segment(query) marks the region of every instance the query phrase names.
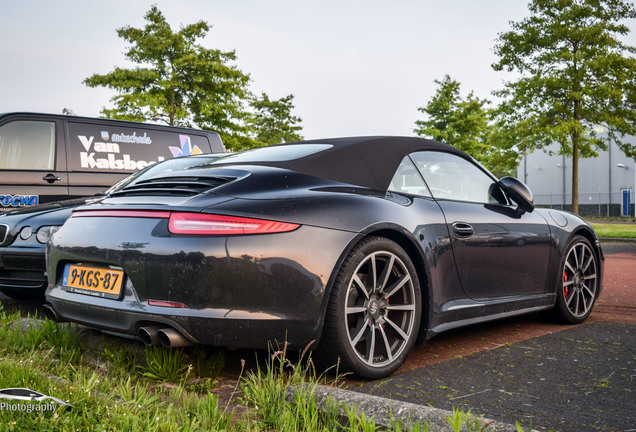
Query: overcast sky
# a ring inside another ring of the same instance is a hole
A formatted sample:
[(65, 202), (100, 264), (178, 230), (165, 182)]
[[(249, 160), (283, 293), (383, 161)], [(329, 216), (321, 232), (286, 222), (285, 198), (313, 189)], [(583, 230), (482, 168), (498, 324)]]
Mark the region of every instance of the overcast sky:
[[(116, 0), (98, 1), (76, 0), (0, 0), (0, 112), (25, 111), (60, 113), (66, 107), (78, 115), (97, 116), (113, 94), (110, 90), (88, 88), (81, 82), (91, 74), (111, 72), (116, 66), (128, 67), (123, 54), (127, 45), (116, 33), (115, 29), (128, 25), (139, 28), (145, 25), (144, 14), (156, 3), (174, 29), (203, 19), (213, 26), (202, 45), (223, 50), (236, 50), (238, 67), (252, 78), (250, 89), (256, 93), (265, 92), (274, 99), (294, 93), (295, 114), (302, 117), (305, 138), (363, 135), (413, 135), (414, 121), (423, 117), (416, 108), (427, 103), (435, 91), (434, 81), (448, 74), (461, 83), (464, 95), (472, 89), (478, 97), (493, 99), (490, 92), (499, 88), (506, 75), (492, 70), (494, 42), (498, 34), (510, 30), (510, 21), (519, 21), (528, 15), (527, 0), (319, 0)], [(632, 29), (628, 42), (636, 46), (636, 21), (627, 22)]]

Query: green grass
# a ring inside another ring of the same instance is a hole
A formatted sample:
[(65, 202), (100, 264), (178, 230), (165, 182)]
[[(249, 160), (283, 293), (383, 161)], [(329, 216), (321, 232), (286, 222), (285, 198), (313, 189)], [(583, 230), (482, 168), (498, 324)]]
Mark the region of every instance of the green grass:
[[(325, 376), (316, 373), (308, 351), (301, 353), (296, 363), (289, 360), (285, 347), (272, 353), (254, 369), (240, 374), (231, 392), (248, 408), (247, 413), (235, 419), (230, 402), (222, 404), (214, 393), (215, 378), (223, 367), (225, 359), (222, 351), (206, 348), (167, 350), (155, 347), (147, 349), (144, 358), (119, 347), (99, 344), (100, 351), (91, 351), (82, 340), (83, 333), (74, 324), (60, 324), (47, 320), (23, 320), (19, 313), (7, 314), (0, 303), (0, 388), (25, 387), (65, 400), (74, 407), (68, 412), (59, 405), (55, 411), (3, 410), (0, 414), (0, 431), (36, 430), (41, 431), (192, 431), (196, 430), (225, 431), (381, 431), (374, 418), (367, 417), (365, 413), (329, 399), (323, 408), (318, 407), (314, 393), (317, 384), (329, 381)], [(455, 410), (449, 421), (457, 431), (461, 427), (469, 432), (484, 431), (484, 422), (477, 417)], [(392, 420), (389, 431), (430, 431), (430, 425)], [(285, 399), (286, 389), (290, 384), (296, 389), (292, 402)], [(342, 409), (346, 414), (346, 426), (342, 422)]]
[(617, 223), (615, 224), (599, 223), (592, 222), (591, 224), (595, 231), (598, 236), (604, 238), (636, 238), (636, 223)]

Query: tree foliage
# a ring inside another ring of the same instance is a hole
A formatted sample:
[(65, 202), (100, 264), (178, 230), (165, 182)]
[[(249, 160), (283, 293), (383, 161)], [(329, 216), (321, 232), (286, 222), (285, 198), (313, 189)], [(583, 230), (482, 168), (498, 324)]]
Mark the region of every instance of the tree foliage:
[[(205, 37), (211, 27), (203, 20), (193, 24), (181, 25), (179, 31), (173, 31), (160, 10), (154, 4), (145, 16), (146, 24), (142, 29), (128, 26), (117, 29), (117, 34), (130, 44), (124, 56), (137, 66), (129, 69), (118, 67), (106, 74), (94, 74), (83, 82), (90, 87), (109, 87), (118, 93), (110, 100), (114, 103), (114, 108), (103, 108), (101, 113), (107, 117), (137, 121), (163, 122), (169, 125), (201, 128), (213, 130), (220, 134), (227, 148), (236, 149), (255, 146), (250, 134), (259, 135), (259, 131), (250, 130), (250, 126), (259, 127), (246, 107), (252, 97), (248, 87), (251, 78), (232, 63), (236, 61), (235, 51), (224, 51), (203, 47), (197, 41)], [(293, 108), (290, 98), (289, 109)]]
[(471, 91), (467, 97), (462, 97), (460, 91), (460, 83), (446, 74), (442, 81), (434, 80), (438, 87), (436, 93), (426, 105), (417, 109), (427, 116), (427, 120), (417, 120), (415, 133), (453, 146), (471, 155), (499, 176), (508, 175), (516, 165), (517, 153), (509, 149), (500, 149), (494, 145), (496, 134), (492, 120), (492, 110), (487, 106), (491, 103), (486, 99), (478, 99)]
[(254, 146), (261, 146), (302, 140), (300, 123), (302, 119), (292, 114), (293, 106), (293, 95), (289, 95), (277, 100), (271, 100), (266, 93), (262, 93), (260, 98), (253, 98), (250, 103), (253, 112), (248, 117), (247, 122), (253, 132), (253, 142)]
[(498, 113), (503, 132), (521, 151), (529, 151), (546, 147), (556, 142), (560, 144), (560, 153), (573, 157), (572, 198), (572, 210), (578, 213), (578, 158), (595, 156), (598, 149), (606, 149), (607, 143), (597, 136), (598, 126), (603, 126), (627, 155), (636, 156), (636, 148), (623, 140), (623, 136), (636, 134), (636, 48), (621, 42), (620, 37), (628, 34), (629, 28), (621, 21), (636, 17), (634, 5), (621, 0), (532, 0), (529, 6), (532, 16), (511, 24), (512, 30), (499, 35), (494, 51), (501, 59), (492, 66), (496, 70), (505, 70), (519, 73), (519, 79), (505, 83), (504, 89), (494, 93), (504, 99), (499, 108)]

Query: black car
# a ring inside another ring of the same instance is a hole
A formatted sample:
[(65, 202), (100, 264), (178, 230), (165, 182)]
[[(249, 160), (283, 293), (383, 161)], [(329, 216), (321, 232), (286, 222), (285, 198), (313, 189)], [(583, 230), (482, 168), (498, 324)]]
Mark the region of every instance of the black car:
[(401, 365), (416, 341), (456, 327), (535, 311), (548, 310), (570, 323), (586, 320), (600, 291), (604, 257), (593, 229), (577, 215), (552, 210), (534, 209), (531, 193), (523, 183), (508, 177), (498, 180), (469, 156), (453, 147), (421, 138), (363, 137), (318, 140), (258, 148), (216, 160), (183, 173), (163, 173), (126, 187), (98, 202), (80, 207), (50, 241), (47, 256), (50, 287), (46, 292), (50, 316), (60, 320), (69, 320), (112, 331), (138, 335), (148, 344), (158, 343), (170, 347), (195, 343), (239, 347), (267, 347), (270, 341), (286, 342), (300, 349), (314, 342), (314, 359), (325, 365), (340, 363), (340, 368), (368, 379), (391, 374)]
[[(34, 299), (43, 298), (47, 285), (44, 254), (46, 244), (51, 235), (67, 220), (75, 207), (100, 198), (104, 195), (76, 199), (26, 207), (6, 212), (0, 213), (0, 292), (11, 297), (21, 299)], [(179, 170), (216, 159), (225, 154), (204, 154), (196, 156), (181, 157), (157, 163), (124, 179), (108, 190), (105, 195), (112, 193), (135, 182), (158, 173)]]

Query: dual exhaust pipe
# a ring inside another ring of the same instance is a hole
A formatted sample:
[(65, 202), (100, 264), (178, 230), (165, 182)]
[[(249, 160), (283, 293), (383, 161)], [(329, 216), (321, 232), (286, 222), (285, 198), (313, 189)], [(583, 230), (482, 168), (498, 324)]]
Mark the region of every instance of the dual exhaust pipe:
[[(162, 328), (158, 326), (147, 326), (139, 328), (138, 332), (139, 336), (146, 346), (150, 346), (159, 344), (166, 348), (175, 348), (189, 346), (193, 345), (193, 343), (179, 332), (172, 328)], [(43, 307), (46, 317), (55, 322), (63, 322), (67, 321), (61, 317), (50, 304), (46, 303)]]
[(175, 348), (189, 346), (193, 345), (193, 343), (176, 330), (172, 328), (161, 328), (157, 326), (140, 327), (138, 333), (142, 341), (148, 346), (159, 344), (166, 348)]
[(41, 306), (44, 310), (45, 316), (50, 320), (56, 322), (65, 322), (66, 320), (61, 317), (50, 304), (46, 303)]

